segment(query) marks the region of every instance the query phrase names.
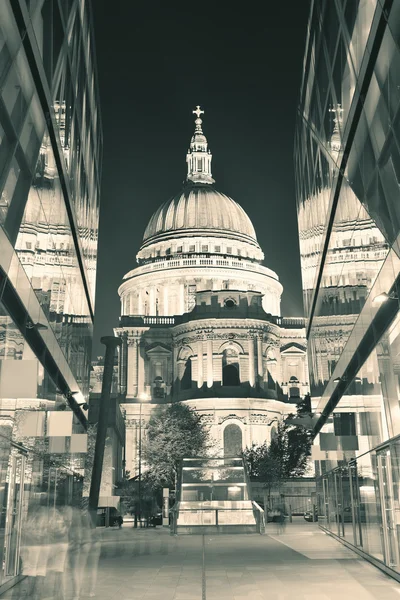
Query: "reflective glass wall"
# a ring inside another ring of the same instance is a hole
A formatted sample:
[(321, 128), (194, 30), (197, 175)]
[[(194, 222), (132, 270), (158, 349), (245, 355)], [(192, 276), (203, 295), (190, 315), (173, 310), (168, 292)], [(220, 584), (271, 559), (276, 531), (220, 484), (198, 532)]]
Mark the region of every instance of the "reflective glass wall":
[[(312, 4), (308, 28), (295, 143), (296, 189), (303, 285), (308, 331), (308, 355), (313, 412), (321, 416), (316, 428), (313, 453), (320, 480), (320, 497), (327, 527), (340, 537), (350, 536), (366, 553), (390, 565), (382, 527), (385, 499), (375, 481), (379, 474), (385, 475), (385, 460), (370, 452), (379, 445), (400, 434), (400, 365), (397, 356), (399, 330), (400, 237), (400, 4), (371, 0), (345, 0), (341, 2), (318, 0)], [(396, 468), (392, 473), (394, 489), (399, 483)]]
[(0, 490), (2, 509), (0, 524), (0, 586), (20, 573), (21, 534), (32, 502), (63, 504), (80, 499), (87, 441), (86, 437), (87, 417), (79, 405), (88, 400), (96, 270), (102, 137), (90, 0), (0, 0), (0, 11)]
[(317, 480), (319, 524), (334, 534), (382, 563), (400, 575), (400, 506), (399, 485), (400, 477), (399, 464), (400, 438), (395, 439), (361, 456), (345, 465), (328, 472)]

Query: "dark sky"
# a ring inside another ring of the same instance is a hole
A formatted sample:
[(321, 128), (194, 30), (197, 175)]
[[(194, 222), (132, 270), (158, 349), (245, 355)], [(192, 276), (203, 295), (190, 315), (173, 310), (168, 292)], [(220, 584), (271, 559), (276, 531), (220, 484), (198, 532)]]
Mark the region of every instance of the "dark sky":
[(309, 4), (308, 0), (241, 2), (181, 2), (126, 0), (93, 0), (93, 4), (104, 140), (94, 346), (94, 356), (104, 353), (99, 337), (112, 334), (112, 328), (118, 325), (120, 306), (117, 290), (124, 274), (136, 266), (135, 258), (147, 223), (158, 206), (180, 190), (186, 175), (186, 154), (194, 128), (193, 108), (199, 103), (204, 111), (203, 128), (213, 155), (212, 170), (217, 189), (233, 198), (246, 210), (255, 227), (259, 242), (265, 254), (264, 264), (277, 272), (283, 285), (282, 312), (283, 316), (302, 316), (302, 300), (294, 185), (293, 148), (294, 127), (301, 79)]

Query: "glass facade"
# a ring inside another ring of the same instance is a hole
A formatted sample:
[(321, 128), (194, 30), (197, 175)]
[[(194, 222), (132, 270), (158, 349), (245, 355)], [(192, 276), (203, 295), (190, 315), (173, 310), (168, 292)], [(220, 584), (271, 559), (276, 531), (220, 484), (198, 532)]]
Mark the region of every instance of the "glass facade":
[(21, 532), (33, 506), (70, 504), (81, 497), (87, 445), (87, 418), (79, 405), (88, 400), (96, 272), (102, 137), (90, 2), (86, 0), (1, 0), (0, 5), (0, 489), (2, 510), (0, 527), (0, 587), (19, 575), (21, 566)]
[[(308, 330), (308, 353), (313, 412), (318, 416), (313, 451), (319, 483), (320, 514), (324, 516), (323, 525), (387, 566), (398, 571), (398, 561), (388, 557), (389, 534), (382, 525), (388, 514), (382, 495), (389, 472), (390, 459), (384, 459), (374, 448), (400, 433), (400, 374), (397, 351), (399, 341), (400, 227), (400, 5), (382, 0), (345, 0), (341, 3), (318, 0), (311, 5), (295, 141), (295, 163), (297, 204), (304, 297)], [(394, 523), (400, 523), (400, 505), (395, 490), (392, 498)], [(399, 477), (394, 467), (391, 474), (394, 490), (398, 488)], [(382, 293), (387, 294), (382, 305), (376, 301)]]

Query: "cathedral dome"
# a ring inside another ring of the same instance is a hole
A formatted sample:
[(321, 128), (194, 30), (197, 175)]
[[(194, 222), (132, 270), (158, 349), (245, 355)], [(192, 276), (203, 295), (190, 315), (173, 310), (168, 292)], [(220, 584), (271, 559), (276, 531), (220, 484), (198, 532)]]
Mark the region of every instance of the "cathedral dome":
[(228, 196), (218, 191), (210, 184), (195, 183), (184, 187), (182, 192), (178, 194), (160, 206), (152, 216), (145, 231), (143, 241), (150, 243), (154, 241), (164, 239), (172, 234), (207, 235), (213, 234), (223, 237), (240, 240), (253, 244), (258, 245), (254, 228), (248, 216), (241, 206)]

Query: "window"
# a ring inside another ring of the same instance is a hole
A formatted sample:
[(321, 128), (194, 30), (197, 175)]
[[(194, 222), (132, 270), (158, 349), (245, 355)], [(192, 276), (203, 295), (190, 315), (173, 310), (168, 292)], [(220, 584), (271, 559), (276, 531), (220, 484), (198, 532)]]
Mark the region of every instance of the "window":
[(202, 245), (202, 252), (208, 252), (208, 245)]
[(241, 256), (241, 250), (239, 249), (237, 249), (237, 255), (240, 256)]
[(26, 242), (26, 249), (31, 249), (32, 247), (32, 243), (30, 242)]
[(190, 245), (189, 248), (189, 252), (195, 252), (195, 245)]
[(226, 252), (228, 254), (232, 254), (232, 247), (227, 247)]
[(161, 253), (161, 251), (159, 250), (156, 251), (156, 256), (159, 257), (160, 257)]
[(171, 248), (167, 248), (166, 251), (166, 255), (170, 255), (171, 253)]
[(177, 249), (177, 253), (182, 253), (183, 249), (183, 248), (182, 246), (178, 246)]
[(214, 250), (216, 253), (220, 253), (221, 251), (221, 246), (216, 246), (215, 245)]
[(334, 423), (334, 432), (336, 436), (355, 436), (356, 434), (355, 413), (333, 413)]
[(236, 306), (236, 302), (235, 300), (231, 298), (228, 298), (224, 300), (224, 304), (226, 308), (232, 309), (233, 308)]

